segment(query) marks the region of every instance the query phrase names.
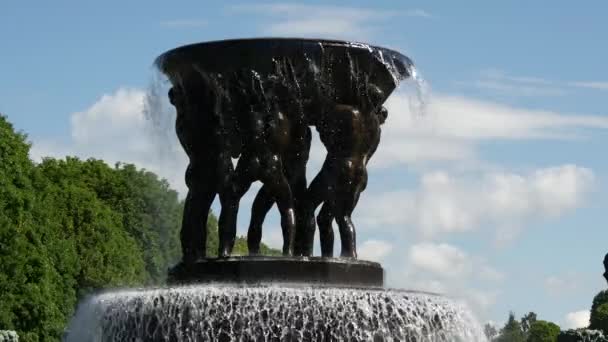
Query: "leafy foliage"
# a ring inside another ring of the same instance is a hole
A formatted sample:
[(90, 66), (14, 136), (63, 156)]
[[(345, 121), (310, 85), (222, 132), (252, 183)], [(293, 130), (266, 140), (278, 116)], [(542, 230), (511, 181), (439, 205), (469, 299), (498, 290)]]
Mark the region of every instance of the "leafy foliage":
[(600, 330), (607, 334), (608, 334), (608, 303), (603, 303), (595, 308), (591, 313), (590, 322), (590, 329)]
[(537, 317), (536, 313), (532, 312), (527, 313), (529, 314), (524, 315), (521, 319), (521, 328), (525, 335), (527, 335), (532, 325), (537, 321)]
[(511, 312), (505, 325), (497, 335), (496, 330), (490, 325), (486, 323), (485, 331), (489, 341), (496, 342), (556, 342), (560, 331), (560, 327), (553, 323), (537, 319), (537, 315), (532, 311), (522, 317), (519, 321), (515, 318), (515, 314)]
[(496, 327), (493, 325), (489, 323), (486, 323), (484, 326), (484, 334), (486, 337), (488, 341), (492, 341), (499, 333)]
[(560, 332), (560, 328), (556, 324), (549, 322), (541, 320), (535, 320), (530, 326), (528, 332), (527, 342), (555, 342)]
[(606, 334), (608, 334), (608, 290), (603, 290), (596, 295), (593, 300), (591, 309), (589, 329), (600, 330)]
[(500, 334), (494, 341), (499, 342), (524, 342), (525, 340), (524, 334), (521, 328), (520, 322), (515, 319), (515, 315), (511, 312), (509, 316), (508, 320), (504, 327), (501, 329)]
[[(94, 290), (108, 287), (159, 284), (165, 280), (167, 269), (181, 257), (179, 237), (183, 204), (169, 184), (152, 173), (128, 164), (118, 164), (112, 167), (99, 160), (90, 159), (85, 161), (69, 157), (64, 160), (48, 159), (37, 165), (29, 159), (30, 146), (25, 135), (15, 131), (5, 117), (0, 115), (0, 330), (16, 330), (21, 341), (58, 341), (78, 299)], [(212, 213), (207, 224), (209, 256), (217, 252), (217, 218)], [(241, 237), (237, 241), (235, 254), (247, 254), (246, 241)], [(262, 245), (262, 253), (275, 254), (279, 252)]]

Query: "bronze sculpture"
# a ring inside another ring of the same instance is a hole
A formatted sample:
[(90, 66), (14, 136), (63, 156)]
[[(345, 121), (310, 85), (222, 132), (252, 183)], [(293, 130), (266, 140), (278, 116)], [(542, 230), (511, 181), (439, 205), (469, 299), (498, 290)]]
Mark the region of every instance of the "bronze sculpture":
[[(287, 182), (291, 193), (296, 226), (301, 225), (302, 217), (300, 208), (306, 192), (307, 183), (306, 178), (306, 164), (308, 160), (311, 141), (311, 132), (304, 114), (304, 109), (300, 101), (301, 97), (301, 91), (297, 79), (296, 72), (289, 61), (275, 61), (275, 71), (268, 81), (266, 86), (268, 90), (268, 100), (276, 112), (289, 114), (290, 120), (281, 120), (283, 126), (269, 125), (271, 132), (281, 128), (282, 139), (276, 143), (282, 145), (281, 162), (281, 171)], [(264, 184), (257, 194), (252, 205), (251, 216), (247, 238), (249, 255), (258, 255), (262, 234), (262, 226), (266, 215), (276, 201), (279, 205), (269, 186)], [(284, 241), (284, 254), (289, 255), (293, 254), (293, 245), (296, 231), (288, 233), (292, 235), (287, 235), (284, 227), (283, 236), (289, 238)], [(281, 226), (285, 227), (285, 223), (292, 223), (283, 221)], [(290, 248), (285, 248), (288, 243)]]
[(292, 133), (306, 128), (303, 119), (297, 116), (298, 111), (291, 111), (291, 115), (287, 115), (288, 106), (282, 106), (277, 98), (284, 90), (285, 86), (276, 81), (265, 86), (258, 75), (252, 73), (250, 87), (245, 89), (248, 98), (249, 110), (242, 113), (236, 113), (241, 116), (240, 124), (243, 141), (243, 148), (233, 176), (233, 189), (230, 204), (238, 209), (238, 202), (254, 181), (259, 180), (264, 184), (262, 190), (275, 199), (281, 215), (281, 225), (284, 239), (283, 248), (283, 255), (292, 255), (295, 235), (295, 213), (293, 197), (290, 184), (285, 174), (284, 158), (289, 151), (289, 147), (297, 143), (300, 138)]
[[(186, 175), (189, 192), (186, 201), (182, 234), (182, 245), (185, 263), (204, 258), (206, 232), (202, 227), (214, 197), (219, 194), (222, 209), (219, 222), (220, 245), (218, 255), (224, 257), (230, 256), (236, 235), (236, 216), (241, 198), (255, 180), (260, 180), (263, 184), (253, 203), (247, 238), (251, 256), (258, 254), (264, 217), (275, 202), (280, 212), (284, 255), (312, 256), (316, 222), (319, 226), (323, 256), (333, 256), (333, 242), (332, 219), (338, 223), (342, 245), (341, 257), (356, 258), (356, 235), (351, 216), (367, 183), (367, 163), (377, 148), (380, 140), (380, 127), (388, 113), (382, 105), (399, 81), (410, 76), (411, 60), (392, 50), (356, 43), (299, 39), (252, 39), (205, 43), (182, 47), (167, 52), (157, 59), (157, 65), (169, 78), (173, 86), (169, 96), (178, 113), (176, 128), (179, 139), (191, 160)], [(306, 169), (311, 141), (311, 126), (315, 126), (328, 153), (322, 168), (307, 189)], [(322, 203), (322, 207), (315, 223), (314, 210)], [(231, 158), (238, 158), (237, 166), (233, 168)]]
[(356, 232), (351, 216), (362, 192), (367, 187), (367, 163), (378, 147), (381, 132), (380, 125), (384, 123), (388, 114), (387, 110), (381, 106), (383, 95), (381, 89), (369, 83), (367, 93), (362, 96), (358, 107), (339, 104), (335, 106), (332, 112), (325, 116), (323, 122), (317, 126), (321, 140), (326, 147), (328, 152), (324, 163), (319, 173), (311, 183), (307, 193), (307, 210), (309, 229), (314, 229), (314, 211), (322, 202), (323, 205), (316, 221), (318, 225), (320, 236), (322, 256), (327, 257), (332, 257), (334, 240), (331, 224), (332, 220), (336, 221), (339, 227), (342, 248), (341, 257), (356, 258)]
[[(185, 200), (181, 234), (182, 249), (184, 262), (191, 263), (206, 257), (206, 225), (208, 213), (215, 198), (218, 194), (222, 205), (219, 221), (222, 227), (233, 226), (236, 219), (236, 209), (230, 206), (227, 200), (231, 183), (230, 177), (233, 173), (230, 153), (222, 136), (218, 117), (212, 114), (212, 109), (217, 105), (218, 96), (212, 92), (213, 88), (205, 84), (205, 79), (197, 77), (182, 80), (179, 85), (171, 88), (168, 95), (171, 103), (175, 106), (177, 114), (176, 121), (176, 132), (179, 140), (190, 160), (186, 173), (185, 178), (189, 191)], [(234, 243), (235, 230), (220, 232), (220, 244), (218, 255), (230, 255)], [(190, 127), (200, 127), (201, 131), (195, 132)], [(189, 92), (185, 89), (196, 90)]]

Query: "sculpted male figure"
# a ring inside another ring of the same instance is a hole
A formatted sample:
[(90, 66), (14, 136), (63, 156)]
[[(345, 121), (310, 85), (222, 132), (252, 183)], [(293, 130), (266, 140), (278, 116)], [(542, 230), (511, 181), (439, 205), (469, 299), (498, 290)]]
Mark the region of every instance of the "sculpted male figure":
[[(190, 160), (186, 173), (186, 183), (189, 189), (185, 202), (182, 226), (180, 234), (183, 254), (183, 262), (192, 263), (206, 256), (207, 224), (208, 214), (215, 196), (219, 194), (222, 205), (219, 221), (219, 227), (230, 227), (235, 225), (236, 211), (231, 207), (226, 205), (227, 189), (233, 169), (218, 116), (214, 113), (218, 98), (209, 85), (208, 80), (204, 80), (200, 77), (193, 76), (186, 80), (182, 80), (182, 86), (175, 86), (169, 90), (169, 100), (176, 108), (177, 113), (176, 126), (177, 135)], [(229, 255), (235, 240), (225, 239), (220, 245), (218, 255)], [(189, 93), (185, 93), (184, 89), (188, 89)]]
[[(249, 110), (239, 114), (241, 117), (239, 126), (243, 129), (242, 135), (244, 139), (242, 152), (236, 167), (234, 177), (234, 190), (231, 205), (238, 208), (238, 202), (254, 181), (259, 180), (263, 183), (263, 190), (276, 201), (281, 217), (281, 226), (283, 234), (283, 255), (292, 255), (295, 232), (295, 215), (294, 202), (289, 181), (284, 173), (284, 157), (293, 140), (292, 131), (293, 118), (289, 117), (281, 109), (276, 98), (279, 94), (273, 95), (273, 92), (279, 90), (272, 87), (265, 88), (263, 82), (255, 73), (248, 78), (252, 81), (247, 88)], [(252, 237), (251, 241), (257, 241), (258, 237)], [(251, 243), (255, 253), (255, 242)]]
[[(279, 110), (289, 116), (289, 120), (284, 121), (289, 131), (281, 143), (285, 145), (281, 156), (283, 173), (286, 178), (292, 193), (296, 220), (296, 226), (302, 223), (302, 212), (300, 208), (307, 190), (306, 169), (306, 164), (308, 160), (311, 142), (311, 130), (304, 119), (300, 90), (292, 69), (287, 65), (285, 69), (278, 71), (271, 85), (270, 95), (277, 101)], [(258, 254), (262, 235), (262, 226), (266, 215), (275, 202), (274, 198), (268, 186), (264, 184), (257, 194), (252, 206), (251, 217), (247, 238), (249, 254), (254, 255)]]
[(369, 103), (364, 102), (357, 108), (351, 105), (337, 104), (332, 112), (326, 114), (321, 124), (316, 127), (327, 150), (327, 155), (321, 170), (312, 182), (308, 190), (307, 205), (308, 224), (314, 227), (314, 211), (322, 202), (324, 204), (317, 218), (320, 232), (322, 255), (328, 257), (333, 256), (333, 231), (330, 224), (334, 218), (339, 226), (342, 248), (341, 257), (357, 258), (356, 245), (356, 232), (351, 217), (360, 195), (367, 185), (367, 172), (366, 165), (378, 146), (380, 139), (380, 125), (384, 123), (387, 113), (386, 108), (379, 108), (382, 93), (380, 89), (370, 84), (369, 96)]

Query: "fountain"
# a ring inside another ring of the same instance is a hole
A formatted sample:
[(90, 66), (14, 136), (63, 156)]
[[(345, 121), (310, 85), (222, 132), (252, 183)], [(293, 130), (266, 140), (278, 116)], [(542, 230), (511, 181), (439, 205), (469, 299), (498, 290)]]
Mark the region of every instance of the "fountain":
[[(93, 295), (81, 303), (67, 333), (67, 341), (466, 341), (484, 341), (483, 332), (468, 310), (450, 299), (431, 293), (384, 289), (384, 271), (379, 263), (357, 260), (356, 231), (351, 216), (367, 183), (367, 164), (379, 145), (382, 125), (389, 114), (383, 104), (400, 82), (414, 75), (413, 61), (398, 52), (361, 43), (327, 40), (271, 38), (217, 41), (184, 46), (168, 51), (157, 58), (156, 64), (173, 85), (167, 96), (177, 112), (176, 133), (191, 162), (185, 174), (189, 191), (186, 198), (181, 236), (183, 260), (169, 271), (168, 288), (116, 290)], [(247, 238), (250, 256), (231, 256), (236, 236), (236, 220), (240, 199), (255, 181), (263, 183), (253, 203)], [(283, 238), (282, 257), (259, 256), (264, 218), (275, 202), (280, 213)], [(218, 259), (206, 257), (206, 231), (202, 225), (216, 196), (220, 199)], [(328, 152), (319, 174), (309, 183), (305, 177), (312, 133), (311, 126), (315, 128)], [(333, 220), (337, 223), (341, 245), (340, 257), (334, 257)], [(313, 256), (314, 235), (318, 228), (322, 256)]]

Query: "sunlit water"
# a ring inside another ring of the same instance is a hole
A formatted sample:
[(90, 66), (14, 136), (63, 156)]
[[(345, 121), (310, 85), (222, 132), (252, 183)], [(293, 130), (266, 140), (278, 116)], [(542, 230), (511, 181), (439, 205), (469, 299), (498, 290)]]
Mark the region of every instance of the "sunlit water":
[(67, 342), (110, 341), (404, 341), (471, 342), (486, 341), (479, 325), (467, 308), (447, 298), (437, 295), (391, 290), (318, 288), (291, 286), (266, 286), (244, 287), (224, 284), (220, 286), (208, 285), (157, 289), (129, 290), (104, 293), (90, 297), (81, 304), (69, 327)]

